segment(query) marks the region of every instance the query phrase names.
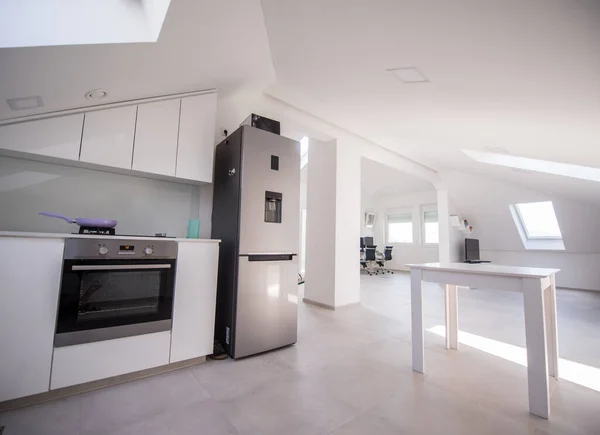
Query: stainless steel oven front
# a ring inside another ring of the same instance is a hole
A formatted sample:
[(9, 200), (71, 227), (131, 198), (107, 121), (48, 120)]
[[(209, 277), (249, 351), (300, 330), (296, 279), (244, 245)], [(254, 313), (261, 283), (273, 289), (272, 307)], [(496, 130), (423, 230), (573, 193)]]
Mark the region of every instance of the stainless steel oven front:
[(165, 240), (130, 240), (115, 238), (74, 238), (65, 240), (65, 246), (56, 331), (54, 345), (59, 347), (162, 331), (171, 330), (177, 249), (177, 242)]

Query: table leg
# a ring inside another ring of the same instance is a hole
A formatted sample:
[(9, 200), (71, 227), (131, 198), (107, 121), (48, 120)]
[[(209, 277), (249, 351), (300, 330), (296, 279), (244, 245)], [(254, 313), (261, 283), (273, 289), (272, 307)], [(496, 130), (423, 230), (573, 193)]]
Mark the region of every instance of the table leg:
[(557, 379), (559, 378), (559, 366), (557, 326), (556, 298), (555, 275), (551, 275), (551, 285), (544, 290), (545, 318), (547, 353), (548, 368), (549, 374)]
[(423, 320), (422, 297), (422, 271), (419, 269), (411, 269), (411, 310), (412, 332), (412, 348), (413, 370), (424, 374), (424, 343)]
[(549, 389), (546, 344), (546, 335), (544, 309), (544, 300), (541, 279), (522, 278), (522, 290), (524, 297), (524, 307), (526, 336), (529, 406), (530, 413), (546, 419), (549, 417)]
[(457, 286), (448, 284), (446, 288), (446, 349), (458, 349), (458, 329), (457, 296)]

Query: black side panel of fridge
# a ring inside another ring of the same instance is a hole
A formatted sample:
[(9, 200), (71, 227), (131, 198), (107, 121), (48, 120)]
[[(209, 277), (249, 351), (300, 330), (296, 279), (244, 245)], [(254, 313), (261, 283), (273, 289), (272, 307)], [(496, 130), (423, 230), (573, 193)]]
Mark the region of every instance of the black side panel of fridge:
[(213, 204), (212, 217), (212, 238), (222, 240), (220, 245), (215, 328), (215, 338), (224, 348), (229, 355), (233, 355), (235, 339), (235, 315), (236, 309), (239, 235), (241, 172), (242, 136), (242, 128), (239, 128), (217, 146), (215, 159)]

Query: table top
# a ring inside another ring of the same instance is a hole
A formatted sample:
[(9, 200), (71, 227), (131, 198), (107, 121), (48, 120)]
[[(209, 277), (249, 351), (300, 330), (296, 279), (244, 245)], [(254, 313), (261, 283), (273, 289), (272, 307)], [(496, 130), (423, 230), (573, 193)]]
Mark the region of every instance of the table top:
[(524, 267), (516, 266), (509, 266), (486, 263), (473, 264), (465, 263), (423, 263), (421, 264), (406, 264), (411, 269), (416, 269), (436, 271), (455, 272), (467, 273), (483, 275), (488, 275), (533, 278), (543, 278), (557, 273), (561, 269)]

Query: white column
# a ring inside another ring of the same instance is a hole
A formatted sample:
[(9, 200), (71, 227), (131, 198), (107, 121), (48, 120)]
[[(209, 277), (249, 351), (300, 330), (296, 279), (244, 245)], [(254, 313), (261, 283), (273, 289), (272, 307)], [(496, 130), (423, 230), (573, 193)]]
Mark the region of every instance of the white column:
[(360, 150), (351, 142), (345, 141), (341, 142), (338, 138), (336, 185), (336, 246), (335, 269), (335, 293), (336, 307), (360, 302), (360, 243), (361, 207), (361, 157)]
[(335, 140), (327, 142), (323, 142), (311, 139), (309, 143), (307, 171), (307, 212), (306, 235), (306, 264), (304, 301), (335, 308), (335, 267), (336, 245), (336, 165), (337, 145)]
[(447, 190), (437, 188), (437, 201), (439, 233), (439, 262), (443, 263), (451, 261), (450, 248), (450, 235), (449, 206), (449, 198)]
[(360, 302), (360, 275), (359, 248), (361, 205), (361, 194), (360, 153), (352, 143), (340, 144), (338, 140), (324, 142), (311, 139), (309, 145), (307, 172), (307, 236), (305, 300), (332, 308)]

